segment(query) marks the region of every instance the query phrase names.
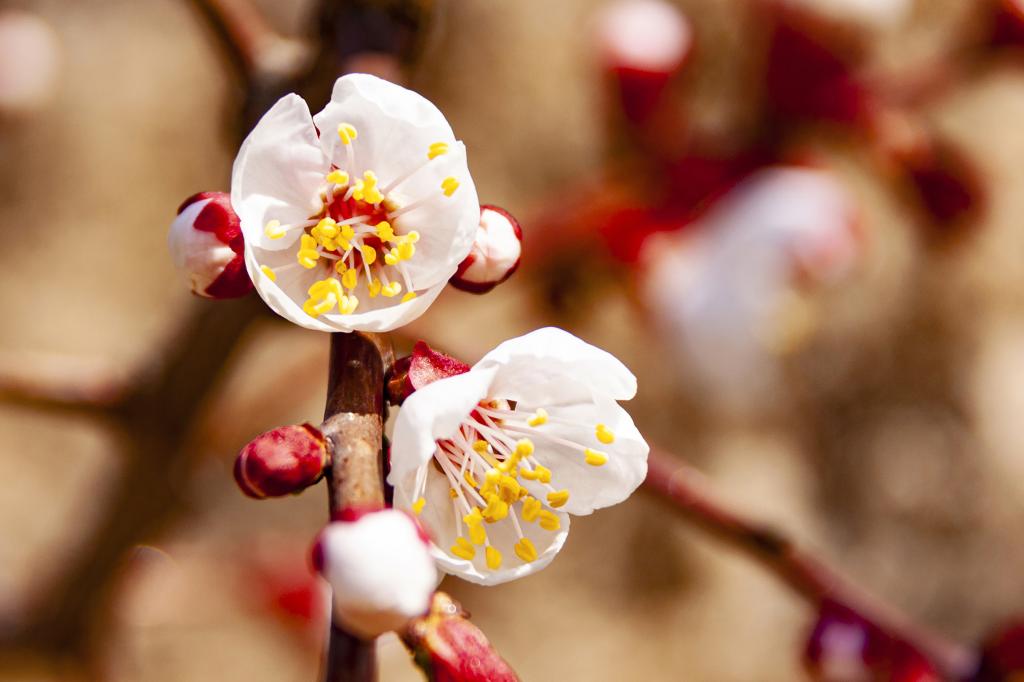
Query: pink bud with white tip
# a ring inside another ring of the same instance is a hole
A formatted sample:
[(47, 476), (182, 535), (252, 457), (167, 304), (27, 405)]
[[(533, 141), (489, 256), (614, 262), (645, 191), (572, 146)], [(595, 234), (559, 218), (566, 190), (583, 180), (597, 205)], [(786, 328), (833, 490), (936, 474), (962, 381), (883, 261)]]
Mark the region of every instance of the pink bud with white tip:
[(428, 541), (415, 520), (406, 513), (393, 508), (348, 515), (327, 525), (321, 533), (313, 549), (314, 564), (333, 590), (333, 611), (337, 623), (351, 633), (368, 640), (392, 630), (401, 630), (410, 620), (427, 612), (438, 578), (437, 570), (428, 549)]
[(522, 248), (522, 231), (516, 219), (506, 211), (496, 206), (484, 205), (481, 209), (480, 222), (472, 248), (468, 256), (461, 263), (455, 275), (451, 278), (450, 283), (457, 288), (472, 293), (481, 294), (486, 293), (509, 278), (518, 269)]
[(250, 292), (253, 286), (245, 266), (243, 251), (244, 245), (239, 219), (232, 208), (229, 196), (221, 192), (200, 192), (186, 199), (179, 208), (168, 235), (168, 244), (175, 266), (184, 273), (193, 293), (207, 298), (227, 299), (240, 297)]

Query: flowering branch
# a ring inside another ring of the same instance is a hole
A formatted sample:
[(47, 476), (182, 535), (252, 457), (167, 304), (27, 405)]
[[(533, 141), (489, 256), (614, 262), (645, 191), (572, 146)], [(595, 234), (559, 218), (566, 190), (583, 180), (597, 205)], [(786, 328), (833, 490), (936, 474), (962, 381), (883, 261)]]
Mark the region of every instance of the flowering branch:
[[(331, 335), (329, 378), (324, 422), (320, 428), (326, 440), (330, 459), (327, 479), (330, 516), (334, 517), (346, 509), (364, 507), (382, 507), (385, 501), (383, 481), (382, 456), (384, 409), (383, 392), (383, 377), (393, 362), (393, 354), (387, 336), (357, 333), (336, 333)], [(343, 630), (335, 622), (331, 628), (325, 660), (325, 682), (376, 680), (375, 643), (362, 640)]]
[(723, 506), (711, 493), (703, 474), (666, 452), (653, 448), (648, 457), (648, 474), (644, 484), (648, 490), (674, 506), (686, 519), (755, 560), (816, 607), (827, 600), (841, 603), (882, 628), (895, 637), (912, 645), (925, 655), (947, 679), (962, 679), (972, 668), (975, 656), (968, 648), (912, 623), (908, 617), (854, 585), (819, 558), (798, 547), (793, 541), (768, 526), (744, 517)]

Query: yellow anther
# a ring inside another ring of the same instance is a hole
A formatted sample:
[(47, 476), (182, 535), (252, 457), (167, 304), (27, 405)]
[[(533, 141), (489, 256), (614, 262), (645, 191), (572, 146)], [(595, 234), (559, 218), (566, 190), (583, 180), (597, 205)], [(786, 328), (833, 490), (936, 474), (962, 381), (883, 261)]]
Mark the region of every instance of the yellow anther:
[(552, 474), (550, 470), (542, 465), (537, 465), (533, 470), (534, 477), (530, 480), (537, 480), (542, 483), (550, 483), (552, 478)]
[(502, 476), (499, 483), (499, 494), (502, 500), (509, 504), (513, 503), (519, 499), (520, 486), (516, 480), (510, 476)]
[(435, 142), (429, 146), (427, 156), (431, 160), (439, 156), (446, 154), (449, 150), (449, 144), (445, 142)]
[(455, 177), (449, 176), (442, 181), (441, 186), (443, 194), (447, 197), (451, 197), (458, 188), (460, 184)]
[(357, 130), (352, 124), (346, 123), (340, 123), (337, 130), (339, 138), (343, 144), (347, 145), (357, 138)]
[(603, 444), (610, 444), (614, 442), (615, 438), (614, 434), (605, 424), (597, 424), (595, 428), (595, 435), (598, 441), (599, 441)]
[(379, 239), (385, 242), (393, 241), (395, 237), (392, 226), (386, 221), (381, 221), (376, 226), (376, 233)]
[(383, 201), (383, 196), (377, 187), (378, 183), (378, 179), (375, 173), (370, 170), (366, 170), (363, 175), (364, 177), (362, 191), (362, 196), (357, 198), (372, 204), (377, 204)]
[(300, 250), (297, 255), (297, 262), (303, 267), (307, 269), (312, 269), (316, 266), (319, 256), (319, 255), (316, 251)]
[(405, 237), (408, 241), (414, 244), (418, 242), (420, 238), (420, 234), (416, 231), (410, 231)]
[(411, 242), (407, 240), (400, 242), (397, 248), (397, 255), (400, 260), (410, 260), (413, 256), (415, 252), (415, 245)]
[(508, 503), (502, 499), (497, 495), (492, 495), (488, 500), (488, 504), (481, 513), (485, 521), (492, 523), (502, 520), (508, 516), (509, 510)]
[(339, 312), (343, 314), (353, 314), (359, 305), (359, 301), (357, 297), (350, 295), (348, 296), (342, 296), (339, 305)]
[(528, 438), (523, 438), (516, 442), (516, 446), (514, 452), (515, 456), (521, 458), (528, 457), (533, 454), (535, 449), (532, 441)]
[(485, 551), (486, 563), (491, 570), (497, 570), (502, 565), (502, 555), (494, 546), (488, 546)]
[(514, 545), (515, 554), (524, 562), (528, 563), (536, 560), (538, 555), (536, 548), (529, 538), (523, 537)]
[(548, 531), (556, 531), (560, 529), (560, 519), (556, 514), (548, 510), (542, 509), (538, 514), (538, 521), (541, 528)]
[(467, 539), (463, 537), (458, 537), (450, 549), (451, 554), (460, 558), (471, 561), (475, 556), (475, 549)]
[(554, 508), (558, 508), (566, 504), (569, 499), (570, 495), (568, 490), (562, 488), (562, 490), (550, 492), (547, 495), (547, 499), (550, 506)]
[(519, 472), (521, 477), (527, 480), (533, 481), (537, 480), (538, 477), (536, 469), (528, 469), (524, 467), (521, 467)]
[(369, 294), (370, 298), (374, 298), (381, 293), (382, 285), (381, 280), (374, 278), (369, 282), (368, 286)]
[(339, 169), (336, 169), (327, 174), (326, 179), (327, 182), (338, 185), (348, 185), (350, 177), (348, 173)]
[(339, 226), (339, 232), (341, 237), (345, 239), (350, 239), (354, 238), (355, 234), (354, 228), (349, 224), (343, 224)]
[(485, 481), (480, 489), (482, 494), (486, 496), (493, 493), (496, 490), (502, 474), (498, 469), (493, 468), (485, 472)]
[(346, 271), (348, 269), (347, 266), (343, 260), (337, 260), (334, 265), (334, 269), (339, 275), (343, 275)]
[(278, 220), (270, 220), (265, 227), (265, 235), (270, 239), (274, 240), (282, 238), (286, 235), (287, 231)]
[(540, 511), (542, 510), (542, 503), (534, 497), (527, 496), (522, 499), (522, 504), (521, 511), (523, 519), (528, 522), (532, 522), (536, 520)]
[(313, 298), (308, 299), (303, 305), (303, 309), (309, 316), (316, 317), (332, 310), (337, 302), (337, 297), (332, 293), (328, 293), (326, 297), (319, 301)]
[(608, 457), (606, 453), (588, 448), (586, 448), (584, 452), (586, 464), (593, 466), (601, 466), (608, 462)]
[(478, 545), (484, 545), (487, 540), (487, 534), (482, 524), (474, 524), (468, 526), (468, 535), (473, 544)]
[(426, 503), (426, 499), (420, 496), (411, 506), (413, 512), (417, 515), (421, 513)]
[(397, 249), (392, 249), (384, 254), (384, 260), (387, 265), (392, 266), (396, 265), (399, 260), (397, 253)]
[(449, 495), (451, 499), (457, 499), (458, 496), (458, 492), (454, 489), (456, 488), (449, 488)]
[(417, 297), (417, 293), (412, 291), (408, 292), (402, 297), (401, 302), (404, 303), (411, 301)]
[(339, 227), (335, 220), (329, 217), (325, 217), (318, 222), (311, 232), (315, 238), (318, 234), (323, 235), (329, 238), (335, 238), (339, 233)]
[(464, 480), (473, 488), (479, 488), (480, 485), (475, 478), (474, 478), (469, 470), (466, 470), (463, 474)]
[(262, 265), (260, 269), (264, 276), (266, 276), (271, 282), (276, 281), (276, 274), (273, 269), (266, 265)]
[(480, 439), (474, 442), (472, 446), (473, 450), (479, 454), (482, 454), (489, 451), (490, 447), (487, 441)]
[(386, 297), (393, 297), (400, 293), (402, 289), (401, 283), (397, 282), (390, 282), (389, 284), (385, 285), (381, 288), (381, 293)]
[(480, 509), (474, 506), (472, 510), (467, 514), (463, 516), (463, 520), (468, 526), (481, 525), (483, 522), (483, 518)]
[(358, 280), (359, 270), (355, 268), (350, 268), (342, 275), (341, 282), (346, 289), (352, 290), (357, 286)]
[(549, 416), (546, 410), (542, 408), (538, 408), (533, 416), (527, 420), (528, 425), (532, 427), (536, 427), (547, 423)]
[(360, 248), (363, 260), (366, 265), (372, 265), (376, 261), (377, 255), (377, 251), (372, 247), (364, 244)]

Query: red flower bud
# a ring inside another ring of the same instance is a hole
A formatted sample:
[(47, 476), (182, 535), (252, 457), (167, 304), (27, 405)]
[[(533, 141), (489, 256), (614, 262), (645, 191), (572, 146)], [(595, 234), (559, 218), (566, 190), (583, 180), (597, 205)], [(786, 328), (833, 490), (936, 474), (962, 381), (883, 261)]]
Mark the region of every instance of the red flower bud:
[(1024, 2), (1020, 0), (990, 0), (993, 8), (991, 39), (992, 44), (999, 46), (1019, 46), (1024, 44)]
[(805, 651), (805, 665), (812, 679), (823, 682), (843, 682), (847, 680), (884, 680), (888, 682), (938, 682), (941, 678), (925, 657), (909, 644), (894, 637), (850, 608), (838, 602), (827, 600), (822, 603), (817, 621), (809, 638)]
[(521, 253), (522, 231), (517, 221), (505, 210), (495, 206), (485, 205), (481, 207), (481, 217), (475, 241), (469, 254), (459, 266), (450, 283), (457, 288), (471, 293), (484, 294), (506, 280), (515, 272), (519, 265)]
[(604, 64), (616, 87), (623, 112), (631, 123), (639, 125), (647, 121), (658, 108), (672, 78), (680, 72), (691, 53), (693, 40), (690, 24), (676, 6), (662, 0), (618, 0), (599, 13), (596, 29), (597, 46)]
[(208, 298), (221, 299), (237, 298), (250, 292), (253, 286), (245, 267), (243, 251), (244, 244), (239, 219), (231, 207), (229, 196), (221, 192), (200, 192), (186, 199), (179, 208), (168, 235), (168, 244), (176, 267), (185, 274), (194, 293)]
[(447, 595), (441, 592), (435, 592), (429, 614), (413, 621), (402, 635), (407, 646), (412, 650), (416, 664), (422, 668), (428, 680), (432, 682), (518, 682), (517, 675), (495, 650), (481, 631), (466, 619), (460, 606)]
[(299, 492), (319, 480), (327, 461), (326, 445), (322, 434), (308, 423), (302, 425), (281, 427), (265, 433), (250, 441), (240, 452), (235, 462), (234, 476), (243, 493), (254, 498), (274, 497)]
[(973, 682), (1009, 682), (1024, 676), (1024, 621), (1017, 621), (1006, 625), (990, 636), (983, 645), (981, 659), (977, 672), (971, 678)]
[(470, 366), (452, 357), (431, 349), (424, 341), (418, 341), (414, 347), (412, 355), (402, 358), (396, 362), (388, 385), (389, 400), (394, 404), (400, 404), (416, 390), (436, 380), (467, 372)]

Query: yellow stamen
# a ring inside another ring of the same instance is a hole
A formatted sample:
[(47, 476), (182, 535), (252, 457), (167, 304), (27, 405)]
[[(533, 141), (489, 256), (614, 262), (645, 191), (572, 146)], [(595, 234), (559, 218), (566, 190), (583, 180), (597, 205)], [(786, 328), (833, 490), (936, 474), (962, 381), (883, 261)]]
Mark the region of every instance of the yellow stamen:
[(474, 442), (472, 446), (473, 450), (479, 454), (482, 454), (489, 451), (490, 447), (487, 441), (480, 439)]
[(418, 242), (420, 238), (420, 234), (416, 231), (410, 231), (407, 235), (405, 235), (406, 239), (410, 242), (414, 244)]
[(273, 282), (277, 280), (276, 274), (273, 269), (266, 265), (261, 265), (261, 271), (269, 280)]
[(458, 188), (459, 187), (459, 183), (456, 178), (449, 176), (442, 181), (441, 186), (443, 193), (446, 197), (451, 197)]
[(514, 549), (516, 555), (524, 562), (529, 563), (536, 560), (538, 555), (536, 548), (529, 538), (523, 537), (515, 544)]
[(458, 496), (458, 492), (454, 489), (456, 488), (449, 488), (449, 495), (451, 499), (457, 499)]
[(614, 442), (615, 438), (614, 434), (605, 424), (597, 424), (595, 428), (595, 435), (598, 441), (599, 441), (603, 444), (610, 444)]
[(508, 516), (509, 510), (508, 503), (503, 500), (497, 495), (492, 495), (488, 500), (487, 507), (482, 511), (482, 515), (487, 522), (494, 523), (504, 519)]
[(393, 297), (400, 293), (402, 289), (401, 283), (394, 281), (382, 287), (381, 292), (383, 296), (388, 297)]
[(377, 255), (377, 251), (372, 247), (364, 244), (360, 248), (363, 260), (368, 265), (372, 265), (376, 261)]
[(386, 221), (381, 221), (376, 226), (376, 231), (378, 238), (385, 242), (393, 241), (395, 237), (392, 226)]
[(542, 529), (549, 531), (556, 531), (560, 529), (560, 520), (556, 514), (548, 510), (542, 509), (538, 514), (539, 524)]
[(435, 142), (429, 146), (427, 156), (431, 160), (439, 156), (446, 154), (449, 150), (449, 144), (445, 142)]
[(333, 184), (342, 185), (348, 185), (350, 177), (348, 173), (339, 169), (336, 169), (327, 174), (326, 181)]
[(346, 123), (339, 123), (337, 131), (340, 139), (343, 144), (348, 145), (354, 140), (356, 139), (358, 134), (356, 129), (352, 124)]
[(411, 242), (406, 240), (399, 243), (397, 250), (397, 255), (400, 260), (410, 260), (413, 256), (415, 252), (415, 245)]
[(593, 466), (602, 466), (608, 461), (608, 457), (606, 453), (588, 448), (584, 452), (586, 464)]
[(420, 496), (411, 506), (413, 512), (417, 515), (421, 513), (426, 503), (426, 499)]
[(480, 485), (472, 475), (470, 471), (466, 470), (463, 474), (464, 479), (471, 487), (479, 489)]
[(569, 499), (570, 495), (568, 490), (562, 488), (562, 490), (550, 492), (547, 495), (547, 499), (550, 506), (554, 508), (558, 508), (566, 504)]
[(410, 291), (405, 294), (401, 300), (402, 303), (409, 302), (417, 297), (417, 292)]
[(521, 510), (523, 519), (528, 522), (534, 522), (538, 517), (538, 515), (542, 509), (542, 502), (532, 497), (528, 496), (522, 499), (522, 508)]
[(536, 427), (547, 423), (549, 415), (548, 415), (547, 411), (542, 408), (538, 408), (533, 416), (527, 420), (528, 425), (532, 427)]
[(465, 537), (458, 537), (450, 549), (451, 554), (460, 558), (471, 561), (475, 556), (475, 549)]
[(352, 290), (357, 286), (358, 280), (359, 270), (355, 268), (351, 268), (344, 273), (341, 280), (343, 286), (347, 289)]
[(369, 294), (370, 298), (374, 298), (381, 293), (382, 285), (381, 281), (375, 278), (368, 284)]
[(397, 253), (397, 249), (393, 249), (388, 252), (384, 254), (384, 260), (387, 265), (392, 266), (396, 265), (399, 260)]
[(502, 559), (502, 555), (494, 546), (488, 546), (485, 551), (486, 562), (488, 567), (492, 570), (496, 570), (501, 567)]
[(286, 235), (287, 231), (286, 229), (282, 227), (280, 221), (276, 220), (270, 220), (265, 227), (265, 235), (270, 239), (274, 240), (282, 238)]

